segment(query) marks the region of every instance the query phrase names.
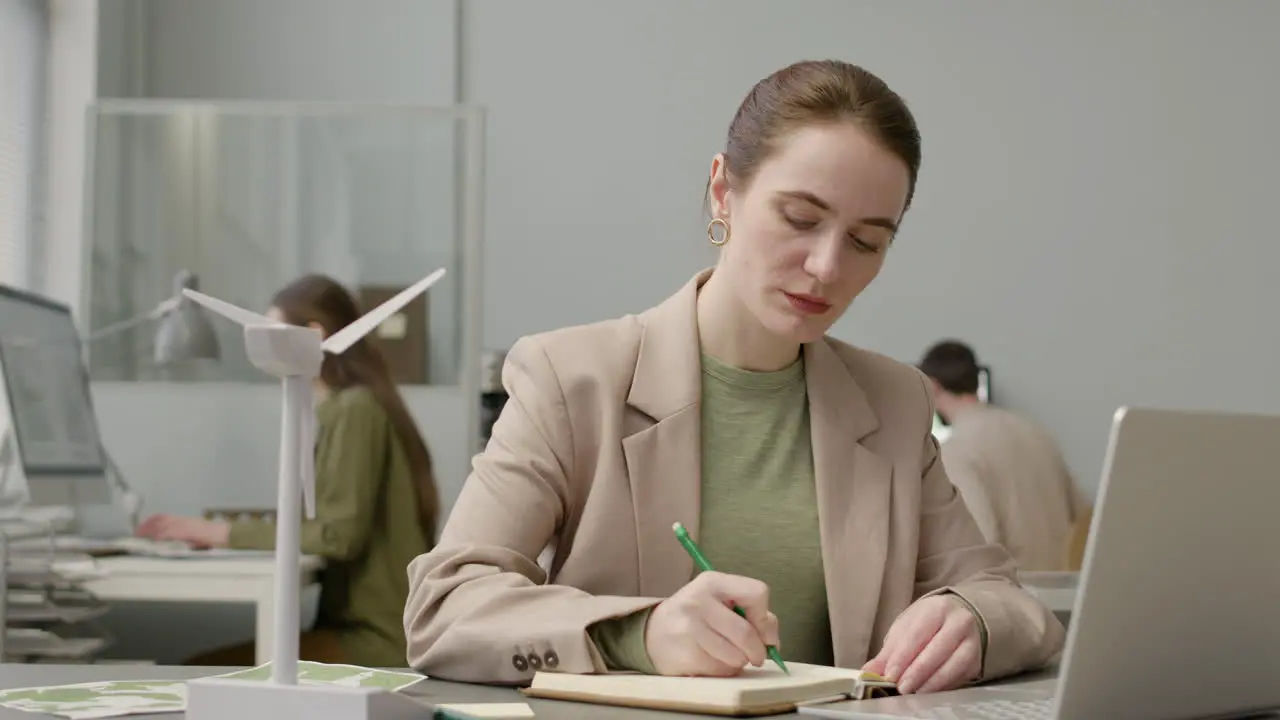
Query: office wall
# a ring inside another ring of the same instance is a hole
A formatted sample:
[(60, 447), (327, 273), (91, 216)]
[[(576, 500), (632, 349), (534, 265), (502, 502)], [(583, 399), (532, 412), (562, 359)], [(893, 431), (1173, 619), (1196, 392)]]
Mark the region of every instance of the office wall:
[(44, 140), (47, 144), (47, 166), (41, 180), (44, 186), (38, 198), (44, 221), (40, 234), (44, 241), (38, 260), (36, 287), (49, 296), (68, 303), (77, 302), (82, 280), (82, 263), (66, 261), (68, 256), (78, 259), (83, 242), (82, 221), (85, 201), (84, 192), (86, 137), (85, 106), (95, 98), (96, 88), (99, 15), (97, 3), (72, 0), (53, 0), (47, 4), (49, 15), (48, 106)]
[(738, 102), (755, 80), (793, 60), (833, 56), (871, 67), (909, 100), (924, 134), (924, 161), (917, 198), (881, 276), (833, 332), (843, 339), (911, 361), (938, 337), (956, 335), (971, 341), (992, 369), (995, 399), (1039, 419), (1058, 436), (1085, 492), (1095, 491), (1110, 420), (1116, 407), (1125, 403), (1280, 411), (1273, 359), (1280, 350), (1271, 312), (1280, 305), (1280, 288), (1267, 279), (1280, 257), (1270, 205), (1280, 181), (1280, 146), (1273, 140), (1280, 90), (1271, 73), (1280, 63), (1280, 4), (1264, 0), (1031, 3), (985, 0), (950, 3), (730, 0), (597, 3), (586, 0), (543, 0), (537, 3), (464, 3), (463, 98), (489, 107), (486, 287), (486, 346), (508, 345), (523, 333), (635, 311), (663, 299), (710, 259), (700, 202), (708, 168)]
[(450, 103), (454, 96), (455, 4), (452, 0), (268, 0), (220, 0), (214, 4), (197, 0), (101, 0), (104, 27), (116, 23), (105, 18), (111, 14), (130, 15), (141, 28), (132, 73), (141, 76), (114, 88), (103, 87), (105, 96), (367, 102)]
[(46, 155), (43, 133), (46, 125), (46, 100), (49, 94), (48, 61), (51, 49), (48, 4), (37, 0), (19, 0), (0, 5), (0, 93), (8, 100), (0, 109), (0, 184), (0, 283), (29, 289), (36, 287), (39, 243), (44, 218), (41, 181), (45, 177)]

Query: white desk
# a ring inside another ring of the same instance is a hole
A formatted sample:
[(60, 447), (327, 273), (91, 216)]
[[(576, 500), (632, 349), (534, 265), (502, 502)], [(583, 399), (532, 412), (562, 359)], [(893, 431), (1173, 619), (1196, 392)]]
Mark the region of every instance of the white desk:
[(1074, 606), (1079, 578), (1079, 572), (1020, 572), (1017, 577), (1026, 590), (1035, 596), (1051, 610), (1058, 613), (1070, 613)]
[[(274, 558), (265, 555), (254, 557), (164, 558), (137, 556), (115, 556), (99, 558), (96, 562), (105, 572), (104, 576), (85, 581), (83, 586), (103, 601), (144, 601), (250, 603), (255, 604), (255, 658), (258, 665), (271, 659), (275, 605)], [(303, 556), (300, 562), (300, 587), (304, 590), (315, 581), (324, 561), (314, 556)]]

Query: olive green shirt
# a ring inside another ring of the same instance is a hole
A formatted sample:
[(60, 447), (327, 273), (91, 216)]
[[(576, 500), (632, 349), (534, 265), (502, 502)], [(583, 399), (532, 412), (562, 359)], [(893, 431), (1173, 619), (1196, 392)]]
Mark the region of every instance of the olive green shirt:
[[(822, 563), (807, 395), (803, 359), (777, 372), (752, 372), (735, 368), (703, 355), (701, 426), (701, 514), (697, 542), (717, 571), (760, 579), (770, 587), (770, 608), (779, 619), (779, 651), (785, 660), (832, 665), (833, 655)], [(610, 668), (655, 672), (643, 642), (648, 609), (622, 618), (594, 624), (588, 631)]]
[[(406, 663), (406, 644), (402, 618), (408, 591), (407, 567), (410, 561), (429, 549), (419, 521), (417, 495), (405, 452), (383, 407), (367, 388), (357, 386), (330, 394), (318, 404), (315, 458), (316, 506), (315, 519), (302, 518), (301, 547), (303, 554), (322, 556), (326, 561), (321, 578), (322, 589), (316, 627), (337, 631), (349, 663), (375, 667), (403, 667)], [(271, 521), (233, 521), (230, 530), (230, 547), (250, 549), (272, 549), (275, 543), (275, 525)]]

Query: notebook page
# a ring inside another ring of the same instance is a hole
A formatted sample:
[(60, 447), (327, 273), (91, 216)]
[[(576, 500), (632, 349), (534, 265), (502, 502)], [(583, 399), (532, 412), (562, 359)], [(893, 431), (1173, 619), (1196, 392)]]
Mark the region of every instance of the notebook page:
[(580, 675), (561, 673), (537, 673), (532, 684), (532, 689), (564, 692), (607, 699), (647, 702), (683, 701), (720, 707), (748, 706), (764, 703), (787, 702), (843, 693), (852, 691), (858, 670), (795, 663), (787, 663), (792, 675), (785, 675), (778, 667), (747, 668), (738, 676), (726, 678), (712, 677), (673, 677), (623, 673)]

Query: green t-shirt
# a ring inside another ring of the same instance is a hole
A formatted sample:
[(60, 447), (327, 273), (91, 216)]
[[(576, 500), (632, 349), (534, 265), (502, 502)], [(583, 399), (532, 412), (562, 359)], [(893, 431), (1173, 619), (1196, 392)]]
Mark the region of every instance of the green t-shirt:
[[(701, 514), (697, 542), (717, 571), (751, 577), (765, 582), (770, 588), (770, 607), (779, 620), (779, 651), (785, 660), (832, 665), (833, 657), (822, 562), (808, 406), (803, 359), (778, 372), (752, 372), (735, 368), (703, 355), (701, 423), (702, 448)], [(610, 667), (654, 673), (643, 642), (648, 609), (625, 617), (592, 625), (589, 633)]]

